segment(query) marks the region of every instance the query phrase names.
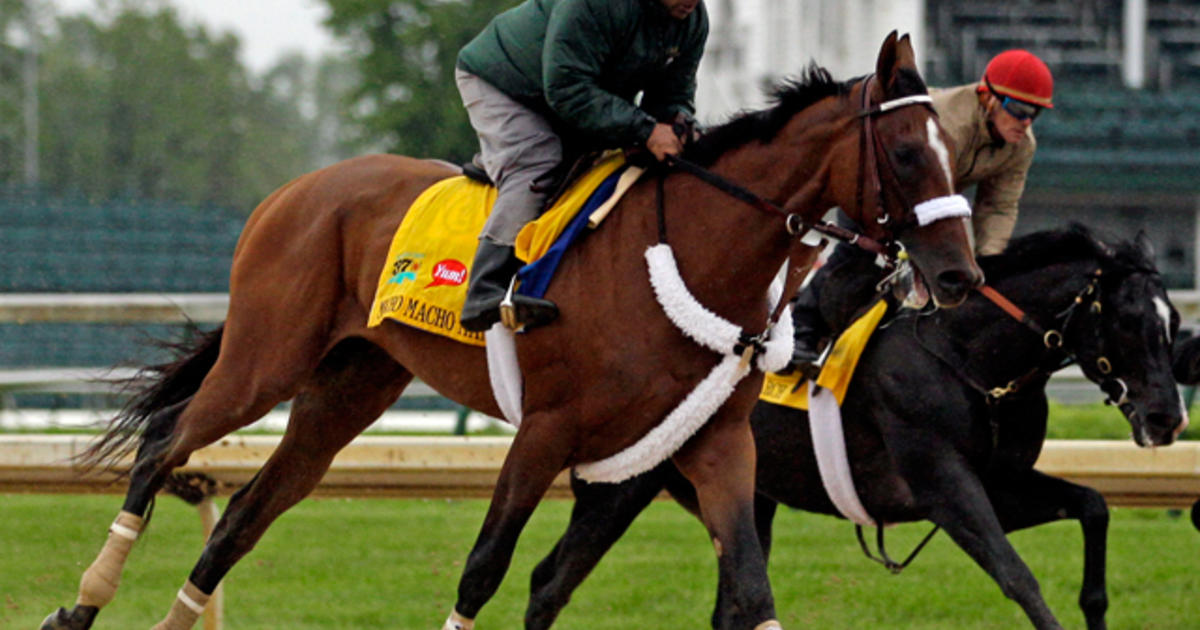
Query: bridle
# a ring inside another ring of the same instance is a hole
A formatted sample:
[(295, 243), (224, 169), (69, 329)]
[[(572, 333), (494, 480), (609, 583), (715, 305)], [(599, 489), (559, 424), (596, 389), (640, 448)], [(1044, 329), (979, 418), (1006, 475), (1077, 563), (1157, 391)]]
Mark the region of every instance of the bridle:
[[(862, 107), (857, 116), (861, 121), (859, 173), (856, 201), (861, 209), (869, 191), (876, 214), (873, 221), (866, 221), (868, 234), (862, 234), (827, 221), (806, 222), (799, 215), (736, 184), (694, 163), (677, 156), (668, 156), (665, 161), (668, 166), (691, 175), (732, 197), (761, 211), (783, 217), (788, 234), (800, 237), (811, 231), (882, 256), (894, 266), (899, 250), (893, 239), (897, 232), (915, 225), (924, 225), (949, 216), (970, 216), (969, 204), (960, 196), (952, 194), (913, 205), (908, 197), (873, 122), (876, 117), (904, 108), (917, 105), (925, 106), (936, 117), (929, 94), (912, 95), (882, 102), (874, 106), (870, 105), (870, 86), (876, 79), (873, 73), (862, 80)], [(904, 221), (894, 224), (884, 210), (882, 173), (906, 210)], [(665, 197), (663, 183), (666, 173), (660, 170), (658, 188), (659, 242), (667, 240), (664, 213)], [(877, 154), (885, 156), (881, 161)]]
[[(1007, 385), (986, 390), (989, 402), (996, 402), (1008, 394), (1018, 391), (1027, 383), (1035, 379), (1040, 374), (1051, 372), (1074, 363), (1082, 365), (1076, 353), (1064, 346), (1068, 329), (1079, 310), (1098, 316), (1102, 314), (1101, 285), (1103, 269), (1096, 269), (1090, 275), (1088, 283), (1079, 291), (1069, 305), (1055, 316), (1055, 328), (1045, 330), (1014, 304), (993, 288), (985, 285), (977, 289), (981, 294), (1040, 337), (1046, 350), (1064, 355), (1059, 363), (1046, 370), (1040, 364), (1027, 374), (1010, 381)], [(1126, 411), (1125, 406), (1131, 404), (1128, 398), (1128, 387), (1123, 378), (1113, 375), (1114, 367), (1105, 350), (1105, 338), (1097, 325), (1094, 344), (1098, 351), (1094, 367), (1103, 376), (1098, 385), (1107, 396), (1106, 403)]]
[[(897, 231), (910, 227), (917, 221), (912, 204), (899, 181), (890, 153), (883, 145), (874, 123), (876, 117), (903, 107), (914, 105), (923, 105), (937, 118), (937, 114), (932, 105), (932, 98), (928, 95), (915, 95), (884, 102), (874, 106), (870, 106), (870, 91), (872, 83), (878, 81), (872, 73), (863, 79), (861, 95), (861, 109), (858, 116), (862, 121), (860, 137), (860, 163), (856, 201), (865, 216), (868, 198), (874, 205), (875, 214), (874, 221), (863, 221), (869, 234), (877, 238), (881, 231), (893, 235)], [(886, 177), (891, 190), (895, 191), (905, 211), (903, 221), (889, 229), (891, 217), (884, 209), (882, 173)]]

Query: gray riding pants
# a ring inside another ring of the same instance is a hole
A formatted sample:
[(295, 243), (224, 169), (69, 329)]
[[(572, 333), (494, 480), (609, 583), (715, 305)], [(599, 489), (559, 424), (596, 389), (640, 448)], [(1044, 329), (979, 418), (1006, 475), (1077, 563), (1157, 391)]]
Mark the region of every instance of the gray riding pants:
[(516, 101), (475, 75), (456, 68), (455, 79), (470, 120), (480, 140), (482, 165), (498, 188), (498, 197), (480, 236), (501, 245), (512, 245), (521, 227), (538, 217), (547, 194), (532, 190), (531, 185), (555, 167), (562, 160), (562, 142), (544, 117)]

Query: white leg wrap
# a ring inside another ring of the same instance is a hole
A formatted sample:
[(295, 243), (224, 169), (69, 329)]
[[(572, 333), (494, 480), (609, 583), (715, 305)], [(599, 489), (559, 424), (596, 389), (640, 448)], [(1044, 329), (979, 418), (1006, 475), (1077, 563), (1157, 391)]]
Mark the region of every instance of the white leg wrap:
[(210, 596), (201, 591), (189, 581), (179, 591), (166, 618), (154, 626), (152, 630), (190, 630), (202, 614)]
[(131, 513), (122, 511), (111, 526), (104, 546), (96, 559), (84, 573), (81, 579), (77, 605), (102, 608), (112, 600), (119, 586), (124, 564), (143, 526), (143, 519)]
[(754, 630), (782, 630), (782, 626), (778, 621), (774, 620), (768, 620), (756, 626)]
[(469, 619), (461, 615), (455, 610), (450, 615), (443, 626), (442, 630), (473, 630), (474, 626), (474, 619)]

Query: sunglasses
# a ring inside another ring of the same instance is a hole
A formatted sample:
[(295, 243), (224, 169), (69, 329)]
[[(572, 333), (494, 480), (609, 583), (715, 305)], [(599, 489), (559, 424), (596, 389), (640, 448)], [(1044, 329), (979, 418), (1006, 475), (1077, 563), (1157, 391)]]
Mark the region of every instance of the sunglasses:
[(1000, 101), (1001, 107), (1010, 115), (1020, 121), (1031, 120), (1036, 119), (1041, 112), (1043, 108), (1026, 102), (1021, 101), (1005, 96)]

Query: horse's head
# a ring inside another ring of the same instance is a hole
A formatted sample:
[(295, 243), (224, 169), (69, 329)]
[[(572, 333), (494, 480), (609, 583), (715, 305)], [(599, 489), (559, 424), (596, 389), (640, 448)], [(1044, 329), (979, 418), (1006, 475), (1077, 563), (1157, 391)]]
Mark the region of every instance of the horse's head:
[(1140, 446), (1169, 445), (1188, 424), (1187, 414), (1177, 389), (1172, 368), (1172, 344), (1178, 332), (1179, 316), (1169, 299), (1161, 278), (1153, 264), (1153, 249), (1143, 233), (1136, 240), (1116, 247), (1094, 240), (1101, 254), (1101, 264), (1068, 313), (1068, 319), (1063, 326), (1064, 344), (1073, 351), (1085, 376), (1100, 385), (1112, 403), (1118, 406), (1131, 424), (1134, 439)]
[(875, 239), (901, 241), (938, 304), (954, 307), (962, 302), (970, 289), (981, 284), (984, 278), (974, 259), (968, 235), (969, 206), (964, 198), (955, 194), (951, 143), (930, 103), (926, 86), (917, 68), (912, 46), (907, 35), (899, 39), (893, 31), (884, 42), (877, 61), (876, 73), (862, 81), (850, 95), (856, 106), (857, 132), (848, 134), (832, 171), (835, 201)]

